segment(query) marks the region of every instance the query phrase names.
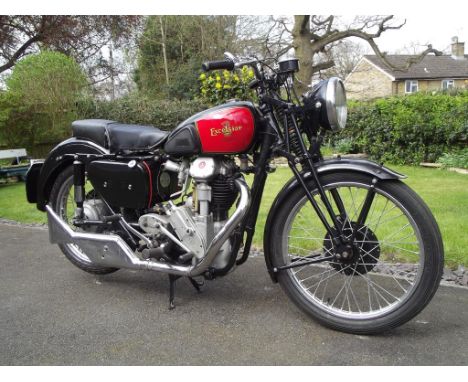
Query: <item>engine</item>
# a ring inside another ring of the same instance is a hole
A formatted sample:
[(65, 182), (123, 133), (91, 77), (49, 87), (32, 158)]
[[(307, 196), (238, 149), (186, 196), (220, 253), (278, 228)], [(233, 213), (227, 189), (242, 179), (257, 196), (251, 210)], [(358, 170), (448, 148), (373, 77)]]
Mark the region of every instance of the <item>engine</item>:
[[(172, 256), (166, 251), (161, 251), (161, 246), (169, 249), (174, 242), (180, 251), (175, 251), (171, 248), (171, 255), (184, 258), (183, 253), (191, 253), (190, 257), (193, 262), (201, 260), (204, 256), (212, 240), (225, 224), (228, 218), (230, 210), (239, 195), (234, 183), (237, 172), (237, 168), (233, 160), (224, 158), (202, 157), (196, 159), (191, 163), (183, 162), (179, 163), (168, 161), (163, 164), (163, 170), (177, 174), (179, 185), (183, 185), (183, 189), (172, 197), (181, 196), (188, 190), (189, 181), (193, 180), (192, 191), (184, 201), (176, 204), (171, 201), (160, 205), (156, 213), (145, 214), (139, 218), (139, 225), (147, 233), (151, 235), (156, 244), (153, 250), (149, 249), (145, 253), (147, 257), (157, 257)], [(223, 245), (211, 266), (217, 269), (223, 269), (228, 265), (231, 254), (231, 243), (228, 239)]]

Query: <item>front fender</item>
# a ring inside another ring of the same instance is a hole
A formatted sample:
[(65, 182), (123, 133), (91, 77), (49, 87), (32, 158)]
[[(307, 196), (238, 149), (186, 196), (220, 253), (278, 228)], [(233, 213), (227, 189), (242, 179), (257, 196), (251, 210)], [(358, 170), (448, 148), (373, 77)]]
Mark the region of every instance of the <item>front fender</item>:
[[(338, 159), (330, 159), (317, 162), (315, 167), (319, 176), (331, 173), (344, 171), (349, 172), (362, 173), (370, 175), (382, 181), (402, 179), (407, 177), (384, 166), (368, 160), (360, 159), (336, 158)], [(301, 187), (300, 183), (293, 177), (286, 183), (276, 197), (271, 207), (265, 224), (264, 233), (264, 255), (268, 271), (274, 283), (278, 281), (271, 262), (270, 232), (276, 217), (276, 214), (285, 200), (296, 188)], [(305, 181), (311, 180), (313, 176), (309, 171), (303, 174)]]
[(63, 155), (68, 154), (76, 154), (80, 153), (87, 154), (109, 154), (108, 150), (90, 141), (74, 138), (70, 138), (60, 143), (51, 150), (44, 162), (37, 180), (37, 192), (36, 203), (38, 209), (45, 212), (45, 207), (49, 200), (49, 196), (53, 185), (58, 175), (63, 169), (72, 164), (73, 160)]

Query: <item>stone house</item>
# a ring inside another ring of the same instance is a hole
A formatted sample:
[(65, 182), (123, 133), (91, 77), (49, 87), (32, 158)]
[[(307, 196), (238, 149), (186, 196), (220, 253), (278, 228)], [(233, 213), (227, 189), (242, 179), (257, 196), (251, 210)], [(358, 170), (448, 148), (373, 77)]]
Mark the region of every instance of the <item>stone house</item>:
[[(459, 88), (468, 89), (468, 56), (464, 51), (464, 43), (454, 38), (451, 47), (451, 55), (443, 55), (439, 56), (431, 55), (425, 56), (421, 62), (414, 64), (406, 71), (399, 71), (390, 69), (375, 55), (364, 55), (345, 80), (345, 85), (348, 98), (359, 100), (370, 99), (395, 95), (403, 95), (421, 91), (430, 91), (445, 90), (453, 88)], [(416, 56), (406, 55), (386, 55), (387, 59), (394, 67), (404, 67), (408, 59)]]

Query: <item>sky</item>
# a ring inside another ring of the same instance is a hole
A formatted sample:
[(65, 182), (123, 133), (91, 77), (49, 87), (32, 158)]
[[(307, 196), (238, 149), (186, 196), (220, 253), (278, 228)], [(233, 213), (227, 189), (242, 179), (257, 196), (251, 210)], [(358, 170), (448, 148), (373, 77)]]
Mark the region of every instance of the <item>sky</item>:
[[(431, 43), (435, 49), (450, 51), (450, 46), (452, 37), (457, 36), (460, 42), (465, 42), (465, 52), (468, 52), (468, 26), (467, 11), (463, 11), (459, 13), (453, 13), (448, 17), (438, 14), (427, 14), (423, 16), (415, 15), (401, 15), (395, 14), (395, 16), (406, 20), (406, 25), (400, 30), (396, 30), (386, 31), (377, 41), (382, 50), (392, 52), (414, 43), (419, 43), (425, 45)], [(421, 50), (425, 50), (423, 46)]]
[(117, 2), (113, 0), (81, 0), (77, 2), (63, 2), (63, 0), (17, 0), (0, 2), (0, 14), (163, 14), (254, 14), (258, 15), (267, 14), (285, 15), (304, 14), (325, 14), (344, 15), (350, 18), (354, 15), (385, 15), (392, 14), (407, 20), (407, 24), (400, 30), (386, 32), (377, 41), (382, 50), (392, 53), (414, 43), (419, 43), (423, 45), (420, 50), (424, 50), (427, 43), (432, 43), (433, 47), (440, 50), (445, 50), (449, 49), (452, 37), (458, 36), (460, 41), (467, 43), (466, 52), (468, 48), (468, 23), (467, 19), (468, 7), (465, 0), (446, 0), (440, 1), (422, 0), (392, 0), (387, 2), (375, 0), (290, 0), (286, 1), (264, 0), (239, 0), (231, 1), (209, 0), (198, 1), (188, 0), (179, 0), (170, 2), (159, 0), (135, 0), (123, 2)]

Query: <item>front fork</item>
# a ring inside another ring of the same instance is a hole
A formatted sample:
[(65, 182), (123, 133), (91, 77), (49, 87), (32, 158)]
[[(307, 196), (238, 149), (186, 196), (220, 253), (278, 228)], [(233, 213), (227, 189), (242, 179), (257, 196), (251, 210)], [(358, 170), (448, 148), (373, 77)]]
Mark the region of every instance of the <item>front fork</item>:
[[(322, 185), (315, 167), (311, 153), (306, 148), (302, 139), (297, 139), (303, 154), (301, 158), (296, 157), (289, 152), (281, 153), (287, 158), (289, 166), (294, 174), (295, 178), (303, 188), (309, 201), (326, 230), (336, 249), (336, 257), (346, 259), (352, 256), (354, 239), (355, 233), (353, 232), (350, 237), (346, 237), (343, 231), (348, 216), (342, 200), (337, 189), (329, 190), (338, 210), (341, 221), (338, 218)], [(306, 183), (297, 167), (297, 163), (301, 163), (301, 160), (308, 168), (317, 187), (320, 198), (330, 218), (334, 228), (329, 223), (324, 213), (321, 209), (308, 188)], [(366, 220), (375, 195), (374, 188), (377, 180), (375, 177), (364, 201), (363, 206), (358, 218), (357, 224), (364, 224)], [(293, 126), (295, 133), (299, 138), (301, 135), (300, 130), (294, 118), (292, 118)], [(287, 140), (289, 142), (289, 132), (286, 128)]]

